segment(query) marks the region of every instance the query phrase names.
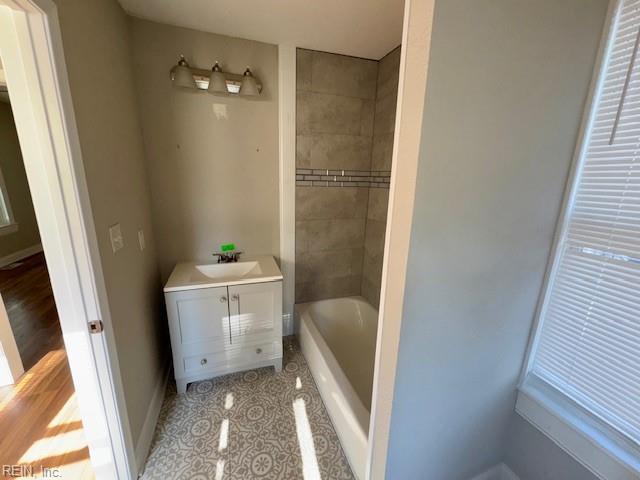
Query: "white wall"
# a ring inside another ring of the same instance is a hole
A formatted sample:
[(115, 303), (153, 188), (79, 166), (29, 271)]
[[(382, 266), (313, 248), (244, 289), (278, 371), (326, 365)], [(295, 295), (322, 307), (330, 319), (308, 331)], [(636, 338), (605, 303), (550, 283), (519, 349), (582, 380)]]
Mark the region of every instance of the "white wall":
[(466, 479), (487, 469), (503, 460), (508, 425), (514, 410), (516, 384), (549, 251), (591, 75), (607, 5), (606, 0), (439, 0), (436, 4), (423, 129), (421, 159), (419, 167), (389, 445), (387, 478)]
[[(242, 251), (254, 254), (279, 255), (278, 172), (278, 122), (277, 47), (273, 45), (196, 31), (132, 18), (133, 50), (138, 99), (140, 107), (152, 201), (154, 225), (158, 240), (158, 253), (162, 276), (166, 280), (176, 262), (188, 260), (213, 261), (212, 252), (218, 251), (221, 243), (234, 242)], [(248, 64), (265, 88), (257, 100), (215, 96), (204, 92), (175, 88), (170, 81), (169, 70), (177, 61), (179, 54), (184, 54), (192, 66), (210, 68), (217, 59), (224, 70), (241, 74)]]
[[(134, 442), (138, 439), (156, 384), (169, 354), (166, 348), (166, 325), (161, 312), (161, 286), (159, 280), (141, 133), (136, 102), (131, 62), (131, 45), (127, 18), (116, 0), (55, 0), (58, 10), (73, 102), (92, 209), (115, 336), (127, 408)], [(108, 226), (121, 223), (125, 244), (123, 249), (113, 255), (109, 241)], [(141, 253), (137, 240), (137, 229), (145, 231), (146, 249)]]

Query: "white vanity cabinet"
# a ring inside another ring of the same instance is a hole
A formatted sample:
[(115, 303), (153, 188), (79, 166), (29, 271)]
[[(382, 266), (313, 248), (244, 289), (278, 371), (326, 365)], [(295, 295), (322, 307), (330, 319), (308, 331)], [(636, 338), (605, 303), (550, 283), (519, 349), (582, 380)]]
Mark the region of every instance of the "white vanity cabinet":
[(278, 372), (282, 367), (282, 280), (259, 283), (232, 284), (221, 286), (165, 291), (165, 295), (173, 356), (174, 369), (178, 393), (185, 393), (188, 383), (238, 371), (273, 365)]

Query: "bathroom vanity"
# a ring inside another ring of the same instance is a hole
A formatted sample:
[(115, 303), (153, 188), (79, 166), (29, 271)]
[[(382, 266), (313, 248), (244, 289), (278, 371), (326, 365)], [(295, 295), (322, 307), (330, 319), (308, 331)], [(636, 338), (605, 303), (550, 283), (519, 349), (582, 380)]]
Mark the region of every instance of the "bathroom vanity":
[(279, 372), (282, 367), (282, 275), (272, 256), (250, 257), (246, 256), (236, 263), (197, 264), (189, 262), (176, 265), (164, 289), (172, 347), (174, 369), (178, 393), (185, 393), (188, 383), (229, 373), (272, 365)]

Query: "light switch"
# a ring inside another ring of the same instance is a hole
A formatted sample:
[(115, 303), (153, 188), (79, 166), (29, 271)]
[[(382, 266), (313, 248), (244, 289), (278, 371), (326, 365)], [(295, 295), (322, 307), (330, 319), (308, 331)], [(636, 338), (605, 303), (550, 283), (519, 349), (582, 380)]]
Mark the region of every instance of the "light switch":
[(139, 231), (138, 229), (138, 239), (140, 251), (144, 251), (145, 247), (145, 241), (144, 232), (141, 228)]
[(124, 247), (124, 241), (121, 230), (120, 224), (116, 224), (109, 227), (109, 232), (112, 249), (114, 254), (115, 253)]

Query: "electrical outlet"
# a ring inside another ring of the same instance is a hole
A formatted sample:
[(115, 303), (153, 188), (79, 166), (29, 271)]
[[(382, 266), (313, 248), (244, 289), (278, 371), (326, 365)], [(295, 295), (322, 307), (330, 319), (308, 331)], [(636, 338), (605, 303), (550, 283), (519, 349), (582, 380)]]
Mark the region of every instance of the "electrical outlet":
[(122, 235), (121, 228), (120, 224), (115, 224), (109, 227), (109, 232), (112, 249), (114, 254), (115, 253), (124, 247), (124, 240)]
[(144, 251), (146, 245), (145, 242), (144, 232), (141, 228), (139, 231), (138, 229), (138, 239), (140, 251)]

